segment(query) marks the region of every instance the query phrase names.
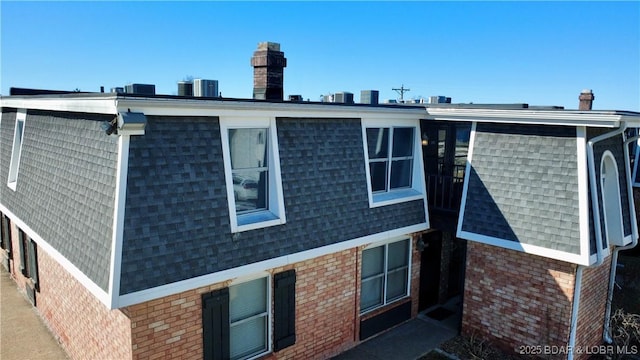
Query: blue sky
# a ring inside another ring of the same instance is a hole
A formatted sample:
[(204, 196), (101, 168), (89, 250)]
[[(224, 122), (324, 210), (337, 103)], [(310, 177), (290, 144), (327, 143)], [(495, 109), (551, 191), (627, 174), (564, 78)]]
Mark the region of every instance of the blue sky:
[(463, 103), (528, 103), (534, 105), (558, 105), (577, 109), (580, 90), (590, 87), (595, 93), (594, 109), (640, 110), (640, 2), (438, 2), (432, 1), (392, 2), (370, 1), (334, 2), (154, 2), (142, 1), (120, 2), (15, 2), (2, 0), (0, 4), (1, 18), (1, 94), (8, 95), (9, 87), (23, 87), (91, 91), (134, 83), (155, 83), (157, 93), (177, 94), (177, 82), (190, 76), (218, 80), (223, 97), (251, 98), (253, 75), (249, 60), (260, 41), (278, 42), (288, 61), (284, 83), (285, 96), (298, 94), (315, 102), (321, 95), (341, 91), (353, 92), (357, 102), (361, 90), (379, 89), (381, 99), (393, 99), (399, 96), (393, 89), (403, 85), (410, 90), (404, 98), (444, 95)]

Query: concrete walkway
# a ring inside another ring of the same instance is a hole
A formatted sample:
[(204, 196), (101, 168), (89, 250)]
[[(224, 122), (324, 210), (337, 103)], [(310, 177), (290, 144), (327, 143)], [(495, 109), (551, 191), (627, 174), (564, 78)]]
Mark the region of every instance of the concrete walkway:
[(444, 322), (436, 321), (421, 314), (416, 318), (411, 320), (391, 330), (364, 342), (352, 349), (333, 358), (332, 360), (387, 360), (391, 359), (406, 360), (416, 360), (438, 347), (442, 343), (454, 337), (458, 334), (455, 316)]
[[(16, 285), (5, 269), (0, 266), (0, 360), (68, 360), (67, 356), (41, 320), (36, 310), (18, 290)], [(436, 348), (442, 343), (456, 336), (457, 330), (458, 315), (452, 316), (444, 321), (438, 321), (421, 314), (418, 317), (380, 335), (375, 337), (336, 357), (332, 360), (387, 360), (391, 359), (406, 360), (416, 360)]]
[(69, 359), (43, 323), (34, 307), (28, 302), (23, 294), (19, 292), (15, 283), (4, 268), (0, 266), (0, 350), (0, 360), (58, 360)]

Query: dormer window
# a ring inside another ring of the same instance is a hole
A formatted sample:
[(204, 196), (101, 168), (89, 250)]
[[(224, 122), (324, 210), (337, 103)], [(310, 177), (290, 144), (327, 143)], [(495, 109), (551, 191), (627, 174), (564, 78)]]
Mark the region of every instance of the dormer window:
[(365, 147), (366, 167), (370, 205), (372, 207), (380, 206), (423, 198), (423, 182), (421, 178), (421, 168), (416, 160), (420, 153), (420, 145), (416, 137), (419, 127), (416, 121), (385, 121), (363, 120), (363, 136)]
[(16, 190), (18, 175), (21, 154), (22, 148), (24, 131), (26, 116), (26, 110), (22, 109), (17, 112), (14, 132), (14, 136), (9, 170), (8, 183), (7, 182), (8, 187), (15, 191)]
[(285, 219), (277, 141), (276, 123), (274, 118), (254, 118), (250, 119), (220, 119), (225, 168), (225, 174), (232, 232), (237, 232), (281, 224), (285, 223)]

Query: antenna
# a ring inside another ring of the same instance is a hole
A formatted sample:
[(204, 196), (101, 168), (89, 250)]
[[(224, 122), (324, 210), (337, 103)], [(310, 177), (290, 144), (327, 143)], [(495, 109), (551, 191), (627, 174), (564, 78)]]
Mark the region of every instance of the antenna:
[(400, 88), (395, 88), (391, 89), (399, 93), (400, 97), (400, 102), (403, 103), (404, 103), (404, 93), (410, 91), (410, 89), (406, 88), (404, 88), (404, 84), (403, 86), (402, 84)]

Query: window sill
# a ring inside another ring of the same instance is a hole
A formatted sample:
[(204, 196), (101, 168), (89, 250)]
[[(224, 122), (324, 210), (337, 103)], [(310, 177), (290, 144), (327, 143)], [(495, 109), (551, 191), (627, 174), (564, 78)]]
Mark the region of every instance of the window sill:
[(259, 211), (246, 214), (238, 215), (236, 216), (237, 225), (232, 227), (232, 231), (233, 233), (256, 229), (268, 227), (278, 225), (284, 224), (285, 221), (269, 211)]
[(371, 318), (380, 314), (403, 304), (412, 300), (409, 294), (407, 294), (402, 297), (394, 300), (385, 304), (379, 305), (373, 308), (368, 309), (359, 313), (359, 315), (361, 320), (365, 320)]
[(389, 192), (381, 193), (372, 195), (371, 199), (370, 207), (378, 207), (383, 206), (416, 200), (424, 198), (422, 193), (419, 192), (414, 189), (403, 189)]

